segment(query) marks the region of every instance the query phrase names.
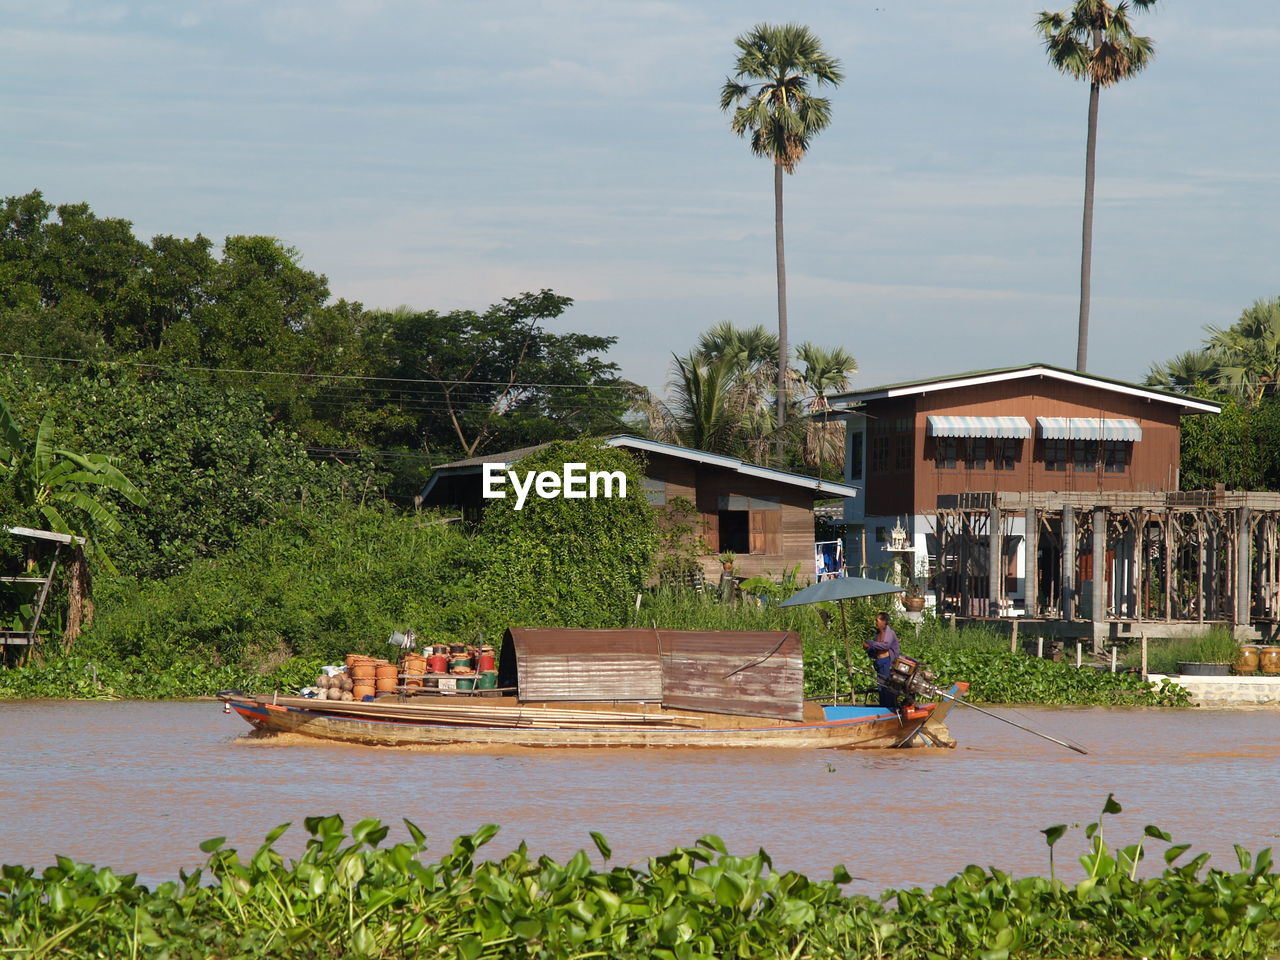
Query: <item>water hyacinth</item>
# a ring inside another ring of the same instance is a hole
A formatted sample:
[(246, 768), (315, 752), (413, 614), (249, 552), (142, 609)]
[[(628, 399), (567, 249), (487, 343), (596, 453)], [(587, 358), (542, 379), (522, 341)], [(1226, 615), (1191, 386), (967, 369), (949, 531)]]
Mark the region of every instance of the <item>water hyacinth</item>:
[[(594, 849), (559, 863), (521, 847), (497, 860), (482, 859), (483, 847), (499, 829), (490, 825), (453, 841), (446, 854), (430, 861), (424, 833), (406, 821), (409, 840), (384, 847), (390, 829), (376, 820), (363, 820), (347, 831), (339, 816), (307, 818), (305, 851), (289, 864), (272, 847), (288, 826), (278, 827), (247, 860), (216, 838), (201, 845), (209, 860), (200, 870), (149, 890), (133, 877), (63, 859), (41, 872), (13, 865), (0, 869), (0, 953), (24, 958), (297, 958), (636, 958), (699, 960), (726, 957), (854, 958), (979, 956), (991, 960), (1019, 957), (1265, 958), (1280, 949), (1280, 877), (1272, 871), (1269, 849), (1255, 856), (1238, 847), (1239, 871), (1206, 869), (1207, 853), (1183, 861), (1188, 847), (1151, 825), (1139, 843), (1115, 849), (1105, 843), (1102, 819), (1083, 828), (1089, 851), (1079, 860), (1085, 877), (1069, 884), (1056, 876), (1015, 878), (997, 869), (973, 866), (933, 889), (889, 890), (878, 898), (845, 894), (840, 887), (852, 877), (841, 867), (826, 881), (775, 870), (765, 851), (735, 857), (712, 835), (636, 866), (611, 866), (608, 841), (593, 832)], [(1150, 842), (1167, 844), (1160, 874), (1140, 879), (1138, 867)], [(1061, 825), (1043, 830), (1051, 852), (1069, 829)], [(1108, 796), (1102, 815), (1119, 813), (1120, 805)]]

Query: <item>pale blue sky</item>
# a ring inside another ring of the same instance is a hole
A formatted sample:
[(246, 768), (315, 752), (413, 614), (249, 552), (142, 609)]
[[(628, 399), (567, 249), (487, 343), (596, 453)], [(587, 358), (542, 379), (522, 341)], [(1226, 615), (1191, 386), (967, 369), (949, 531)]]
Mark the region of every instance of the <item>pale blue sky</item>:
[[(550, 287), (577, 300), (560, 328), (618, 336), (613, 356), (626, 375), (656, 388), (666, 381), (671, 352), (687, 352), (699, 331), (720, 320), (775, 325), (771, 169), (729, 132), (716, 100), (739, 34), (761, 20), (806, 22), (842, 62), (848, 79), (832, 94), (834, 122), (785, 186), (792, 338), (848, 347), (862, 364), (856, 387), (993, 365), (1074, 362), (1087, 87), (1051, 71), (1033, 27), (1038, 0), (846, 0), (775, 5), (750, 0), (687, 2), (313, 0), (0, 0), (0, 194), (42, 189), (52, 202), (87, 201), (99, 215), (131, 218), (139, 235), (269, 233), (302, 250), (306, 267), (328, 275), (333, 293), (374, 307), (474, 308), (522, 291)], [(1141, 379), (1151, 362), (1199, 344), (1204, 323), (1228, 324), (1255, 298), (1280, 294), (1280, 5), (1271, 0), (1227, 0), (1214, 4), (1165, 1), (1136, 20), (1158, 47), (1149, 71), (1102, 95), (1090, 370), (1104, 375)]]

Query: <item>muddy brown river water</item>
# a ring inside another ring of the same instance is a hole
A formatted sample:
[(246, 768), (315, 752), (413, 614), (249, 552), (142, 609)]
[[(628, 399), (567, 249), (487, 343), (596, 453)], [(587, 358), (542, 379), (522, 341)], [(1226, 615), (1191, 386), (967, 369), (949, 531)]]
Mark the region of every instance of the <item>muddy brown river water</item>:
[[(941, 882), (974, 861), (1023, 874), (1048, 872), (1041, 827), (1092, 821), (1109, 791), (1125, 806), (1122, 815), (1107, 818), (1108, 839), (1132, 843), (1148, 823), (1158, 824), (1223, 868), (1235, 865), (1232, 843), (1255, 850), (1275, 844), (1280, 833), (1280, 710), (1022, 709), (1005, 715), (1090, 749), (1083, 757), (975, 713), (958, 710), (950, 717), (957, 750), (815, 751), (582, 751), (445, 754), (323, 744), (299, 739), (253, 739), (240, 718), (223, 715), (217, 703), (0, 702), (4, 749), (0, 772), (0, 862), (47, 866), (57, 854), (131, 872), (152, 883), (200, 865), (199, 841), (219, 835), (243, 851), (255, 848), (269, 828), (289, 820), (296, 824), (277, 845), (288, 856), (301, 850), (303, 817), (338, 812), (350, 822), (373, 816), (395, 824), (391, 839), (405, 839), (401, 817), (422, 825), (437, 850), (456, 835), (490, 822), (503, 825), (489, 852), (500, 855), (524, 839), (534, 851), (563, 859), (584, 848), (594, 852), (588, 832), (597, 829), (611, 841), (615, 862), (639, 862), (714, 832), (737, 854), (765, 847), (778, 867), (823, 876), (841, 862), (859, 879), (850, 888), (873, 894), (886, 887)], [(1058, 846), (1060, 868), (1085, 850), (1083, 834), (1073, 830)]]

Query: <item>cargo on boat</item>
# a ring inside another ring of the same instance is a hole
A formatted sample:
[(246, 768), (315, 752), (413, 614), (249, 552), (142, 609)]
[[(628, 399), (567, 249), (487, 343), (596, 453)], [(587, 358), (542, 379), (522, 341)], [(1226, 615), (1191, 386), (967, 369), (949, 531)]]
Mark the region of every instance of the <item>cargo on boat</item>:
[[(952, 699), (891, 710), (879, 706), (823, 705), (805, 700), (801, 640), (795, 632), (528, 629), (511, 628), (496, 659), (491, 650), (405, 653), (393, 685), (383, 666), (372, 660), (342, 668), (359, 675), (353, 684), (373, 674), (375, 690), (355, 699), (339, 680), (335, 697), (221, 695), (227, 706), (259, 730), (294, 733), (323, 739), (382, 745), (552, 747), (691, 747), (886, 748), (917, 744), (954, 745), (942, 721)], [(482, 686), (468, 660), (495, 676)], [(437, 672), (432, 666), (442, 666), (447, 658), (450, 672)]]

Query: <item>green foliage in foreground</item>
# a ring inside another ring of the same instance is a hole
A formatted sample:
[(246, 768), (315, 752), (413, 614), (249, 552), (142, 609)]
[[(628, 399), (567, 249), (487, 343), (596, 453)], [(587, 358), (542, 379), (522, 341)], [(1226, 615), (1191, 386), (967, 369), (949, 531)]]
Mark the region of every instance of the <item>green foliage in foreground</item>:
[[(733, 857), (715, 835), (649, 860), (643, 867), (606, 865), (612, 854), (605, 838), (591, 834), (606, 866), (597, 871), (584, 851), (562, 863), (531, 855), (523, 845), (498, 861), (477, 859), (496, 826), (457, 839), (441, 859), (424, 863), (425, 835), (406, 820), (410, 840), (383, 847), (389, 829), (375, 820), (360, 821), (347, 833), (339, 816), (307, 818), (307, 846), (300, 858), (287, 864), (273, 846), (287, 828), (281, 825), (247, 861), (217, 838), (200, 845), (209, 856), (204, 868), (151, 889), (124, 875), (61, 858), (41, 873), (18, 865), (0, 868), (0, 952), (14, 957), (141, 958), (253, 957), (280, 960), (335, 958), (658, 958), (662, 960), (709, 960), (720, 957), (863, 958), (1026, 957), (1265, 958), (1280, 950), (1280, 876), (1272, 871), (1269, 849), (1254, 856), (1238, 847), (1239, 871), (1206, 870), (1207, 853), (1176, 867), (1189, 845), (1170, 845), (1159, 877), (1136, 878), (1148, 841), (1171, 842), (1168, 833), (1149, 825), (1142, 842), (1113, 850), (1104, 840), (1101, 819), (1085, 828), (1089, 851), (1080, 860), (1085, 879), (1069, 885), (1051, 876), (1017, 878), (996, 869), (972, 866), (934, 889), (891, 890), (876, 898), (842, 893), (851, 875), (839, 866), (829, 881), (775, 871), (766, 852)], [(1052, 852), (1066, 826), (1043, 830)], [(1103, 814), (1120, 812), (1120, 805), (1109, 796)]]

